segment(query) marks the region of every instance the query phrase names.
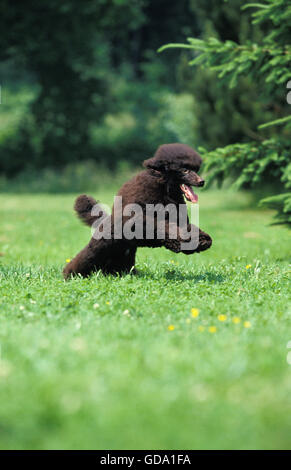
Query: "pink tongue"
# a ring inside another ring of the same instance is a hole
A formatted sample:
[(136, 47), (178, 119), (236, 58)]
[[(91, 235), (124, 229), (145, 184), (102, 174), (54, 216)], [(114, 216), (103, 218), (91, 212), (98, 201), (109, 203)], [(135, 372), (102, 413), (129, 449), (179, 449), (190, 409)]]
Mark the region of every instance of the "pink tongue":
[(197, 203), (198, 201), (198, 195), (196, 195), (192, 189), (192, 187), (190, 186), (185, 185), (181, 185), (181, 188), (185, 195), (186, 199), (193, 203)]

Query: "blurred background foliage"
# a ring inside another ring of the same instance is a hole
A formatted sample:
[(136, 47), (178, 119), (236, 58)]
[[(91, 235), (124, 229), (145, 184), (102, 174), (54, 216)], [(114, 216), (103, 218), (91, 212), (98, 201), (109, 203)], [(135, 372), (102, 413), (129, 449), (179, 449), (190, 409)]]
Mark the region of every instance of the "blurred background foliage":
[[(220, 88), (225, 94), (224, 104), (229, 104), (230, 117), (237, 118), (231, 107), (240, 110), (245, 98), (255, 100), (256, 96), (252, 96), (244, 86), (245, 82), (253, 91), (255, 83), (259, 107), (254, 107), (252, 116), (254, 120), (249, 123), (239, 116), (237, 123), (249, 138), (246, 142), (240, 140), (238, 134), (235, 140), (222, 147), (223, 136), (219, 136), (220, 145), (209, 153), (209, 148), (200, 149), (206, 160), (206, 169), (211, 179), (221, 183), (226, 179), (232, 179), (236, 188), (258, 188), (275, 194), (263, 199), (261, 203), (277, 210), (275, 223), (291, 225), (291, 146), (290, 141), (291, 121), (290, 106), (287, 102), (287, 88), (291, 75), (290, 69), (291, 65), (291, 0), (265, 0), (264, 3), (245, 4), (241, 6), (241, 11), (251, 11), (251, 20), (256, 32), (256, 38), (249, 30), (246, 36), (231, 37), (223, 40), (213, 34), (201, 38), (187, 37), (188, 44), (169, 44), (160, 48), (160, 51), (173, 48), (186, 49), (193, 53), (189, 65), (198, 66), (215, 75), (217, 82), (216, 92)], [(232, 93), (227, 90), (237, 90), (242, 88), (242, 100), (238, 99), (236, 104), (231, 102)], [(219, 118), (219, 110), (215, 110), (214, 119)], [(258, 117), (262, 122), (255, 122)], [(221, 116), (222, 121), (225, 110)], [(219, 26), (219, 18), (216, 22)], [(220, 126), (219, 131), (224, 130)]]
[(179, 65), (174, 54), (168, 57), (157, 56), (156, 49), (172, 37), (182, 39), (196, 28), (196, 19), (188, 0), (183, 0), (178, 4), (164, 0), (153, 2), (145, 0), (98, 0), (82, 1), (74, 0), (38, 2), (27, 0), (17, 4), (1, 0), (1, 64), (0, 68), (2, 92), (0, 146), (1, 155), (0, 172), (7, 177), (15, 176), (24, 170), (50, 168), (59, 169), (76, 162), (92, 160), (114, 169), (121, 161), (139, 164), (141, 160), (151, 154), (161, 142), (192, 138), (193, 114), (192, 105), (193, 97), (185, 92), (177, 72)]
[[(258, 159), (262, 151), (261, 141), (276, 138), (279, 131), (278, 127), (268, 127), (262, 131), (258, 130), (259, 124), (290, 114), (290, 106), (286, 101), (286, 83), (278, 84), (267, 94), (263, 83), (246, 70), (236, 76), (235, 86), (231, 87), (229, 81), (219, 79), (215, 67), (189, 67), (189, 60), (197, 57), (197, 48), (169, 50), (161, 55), (157, 53), (158, 48), (170, 42), (185, 43), (187, 37), (197, 38), (206, 44), (211, 37), (219, 44), (260, 44), (276, 30), (279, 43), (287, 42), (288, 36), (280, 33), (280, 25), (270, 20), (254, 22), (250, 11), (241, 8), (247, 3), (242, 0), (183, 0), (179, 2), (142, 0), (73, 0), (38, 2), (27, 0), (18, 3), (0, 0), (1, 11), (0, 22), (1, 52), (0, 70), (2, 97), (0, 109), (0, 189), (15, 191), (74, 191), (93, 188), (97, 181), (106, 181), (106, 169), (114, 170), (119, 175), (129, 171), (154, 152), (157, 146), (166, 142), (182, 142), (203, 149), (206, 159), (208, 154), (223, 161), (226, 153), (213, 153), (217, 147), (223, 148), (236, 143), (258, 146)], [(280, 21), (290, 25), (288, 1), (282, 0), (287, 9), (282, 8)], [(260, 187), (268, 183), (267, 195), (272, 192), (272, 175), (270, 171), (268, 179), (260, 181)], [(265, 0), (269, 4), (277, 4), (280, 0)], [(218, 170), (217, 175), (225, 179), (223, 172)]]

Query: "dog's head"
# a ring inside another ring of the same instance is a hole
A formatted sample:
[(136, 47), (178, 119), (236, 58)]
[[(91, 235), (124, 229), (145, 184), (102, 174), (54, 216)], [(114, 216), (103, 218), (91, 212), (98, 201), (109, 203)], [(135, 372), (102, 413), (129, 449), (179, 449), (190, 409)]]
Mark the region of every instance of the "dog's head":
[(157, 150), (154, 157), (144, 161), (143, 165), (147, 169), (152, 171), (156, 176), (160, 176), (163, 180), (173, 186), (179, 186), (182, 192), (187, 200), (194, 203), (198, 201), (198, 197), (193, 191), (192, 186), (200, 187), (204, 185), (204, 180), (197, 174), (201, 166), (202, 160), (198, 153), (190, 147), (184, 144), (174, 143), (170, 144), (161, 145)]

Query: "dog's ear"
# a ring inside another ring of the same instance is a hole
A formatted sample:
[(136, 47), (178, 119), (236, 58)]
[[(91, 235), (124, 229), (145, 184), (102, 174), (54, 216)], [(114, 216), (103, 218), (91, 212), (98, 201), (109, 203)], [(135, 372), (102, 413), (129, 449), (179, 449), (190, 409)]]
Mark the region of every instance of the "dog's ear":
[(163, 171), (167, 171), (168, 167), (168, 165), (163, 160), (153, 157), (149, 159), (148, 159), (143, 162), (143, 166), (147, 169), (149, 169), (158, 171), (162, 172)]

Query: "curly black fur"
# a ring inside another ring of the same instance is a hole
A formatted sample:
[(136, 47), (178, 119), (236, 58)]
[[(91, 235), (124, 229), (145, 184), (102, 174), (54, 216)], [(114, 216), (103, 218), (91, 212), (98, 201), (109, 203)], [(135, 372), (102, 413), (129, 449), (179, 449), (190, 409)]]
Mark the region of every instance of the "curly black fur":
[[(127, 204), (136, 203), (144, 208), (143, 218), (140, 222), (145, 227), (147, 220), (145, 210), (146, 204), (161, 204), (166, 207), (169, 203), (177, 205), (185, 204), (180, 184), (186, 184), (192, 186), (202, 186), (204, 182), (198, 173), (202, 160), (195, 150), (184, 144), (167, 144), (159, 147), (154, 156), (143, 163), (145, 169), (123, 185), (117, 194), (122, 197), (122, 210)], [(131, 240), (123, 238), (119, 240), (112, 238), (108, 240), (91, 238), (89, 244), (69, 263), (65, 267), (63, 273), (66, 279), (73, 275), (88, 276), (91, 272), (100, 270), (104, 273), (120, 274), (131, 272), (134, 268), (136, 251), (138, 247), (164, 247), (176, 253), (182, 252), (186, 254), (203, 251), (211, 247), (212, 241), (208, 234), (199, 229), (199, 245), (195, 250), (183, 251), (180, 245), (184, 239), (182, 232), (190, 228), (189, 220), (187, 226), (182, 226), (178, 221), (177, 230), (177, 237), (174, 239), (170, 237), (170, 225), (167, 223), (165, 235), (162, 240), (157, 237), (158, 225), (154, 218), (155, 230), (155, 238), (149, 240), (144, 238), (140, 240), (135, 238)], [(83, 194), (77, 198), (74, 208), (79, 218), (87, 225), (96, 227), (96, 223), (108, 217), (113, 235), (115, 219), (121, 218), (123, 224), (130, 218), (125, 216), (115, 204), (111, 215), (105, 214), (94, 198)]]

